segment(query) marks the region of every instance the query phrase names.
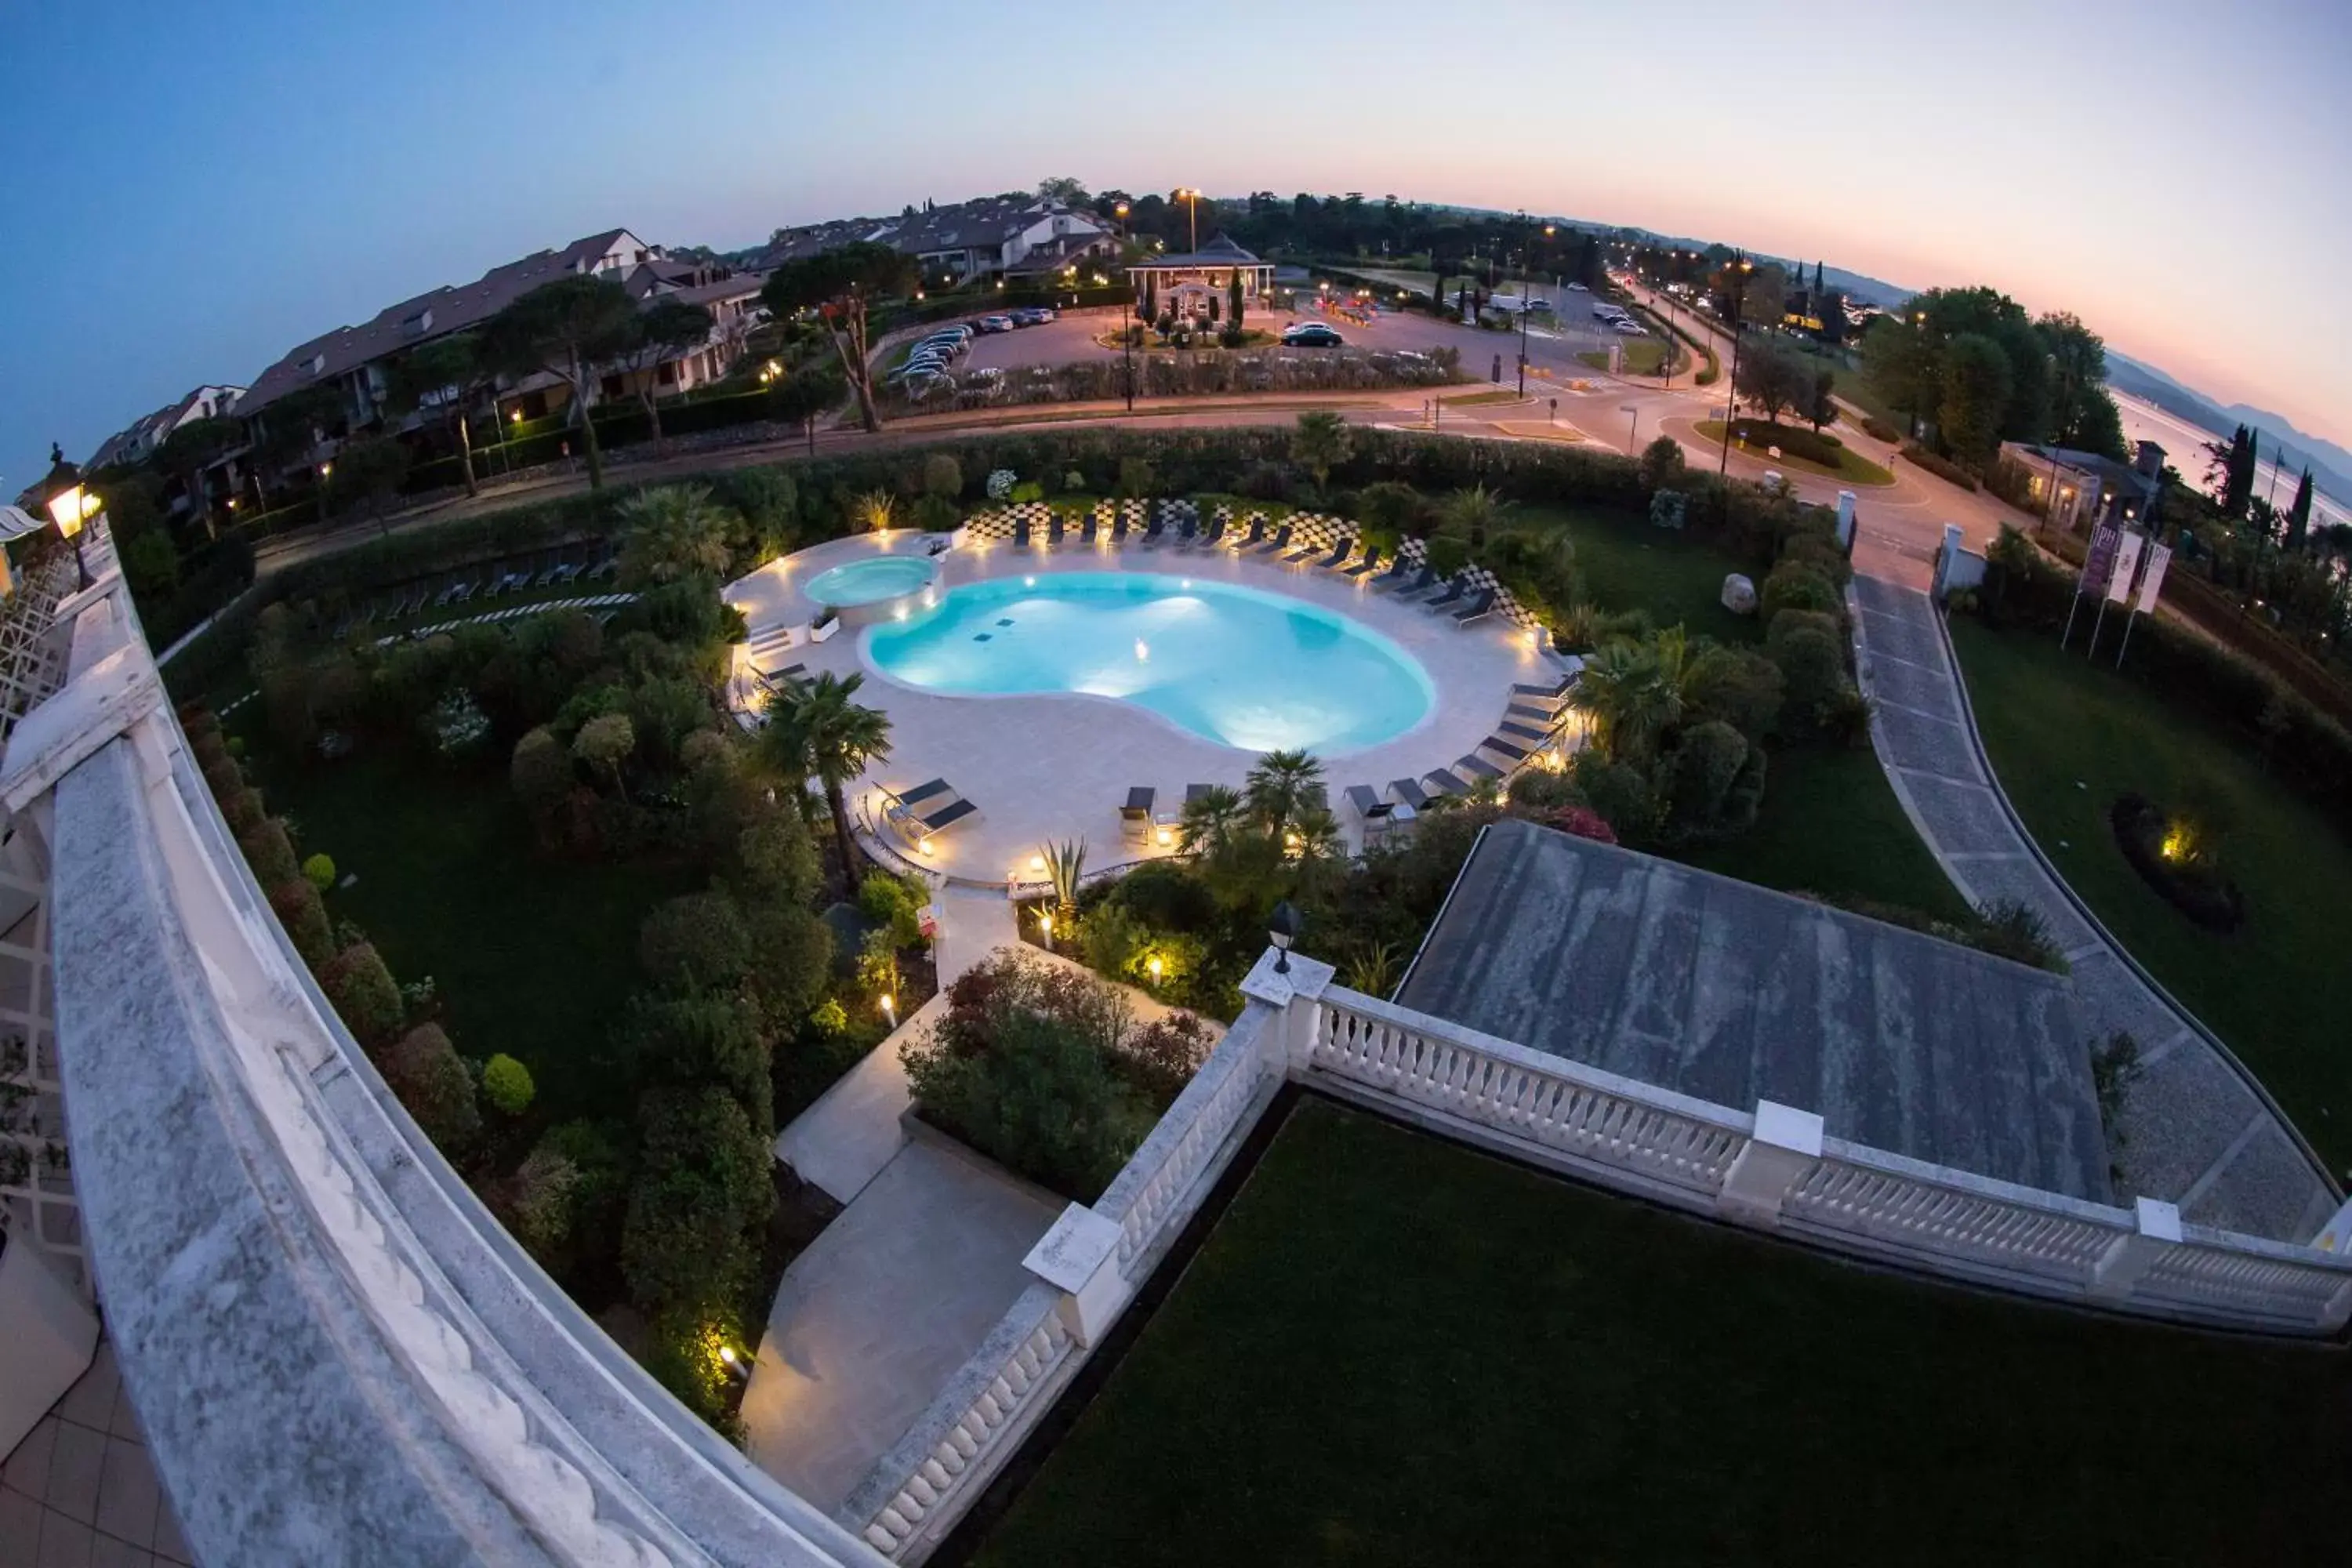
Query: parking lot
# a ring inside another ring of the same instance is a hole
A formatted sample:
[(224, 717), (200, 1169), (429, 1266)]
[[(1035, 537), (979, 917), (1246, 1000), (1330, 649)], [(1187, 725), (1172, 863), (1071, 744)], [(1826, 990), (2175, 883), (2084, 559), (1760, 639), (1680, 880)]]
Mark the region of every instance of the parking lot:
[[(1366, 323), (1306, 308), (1296, 310), (1257, 308), (1245, 316), (1246, 326), (1276, 332), (1297, 321), (1326, 319), (1351, 346), (1388, 352), (1452, 346), (1460, 353), (1464, 372), (1481, 380), (1494, 376), (1498, 355), (1503, 377), (1513, 378), (1520, 335), (1442, 321), (1421, 313), (1378, 308)], [(974, 370), (1053, 365), (1116, 355), (1094, 341), (1125, 319), (1121, 312), (1094, 310), (1064, 314), (1051, 322), (1005, 332), (976, 334), (966, 355), (953, 362), (951, 372), (961, 377)], [(1563, 317), (1556, 327), (1532, 322), (1526, 342), (1530, 365), (1547, 367), (1564, 378), (1591, 374), (1575, 355), (1624, 341), (1590, 316), (1591, 296), (1569, 291), (1554, 300)], [(1320, 351), (1303, 349), (1278, 352), (1313, 353)]]

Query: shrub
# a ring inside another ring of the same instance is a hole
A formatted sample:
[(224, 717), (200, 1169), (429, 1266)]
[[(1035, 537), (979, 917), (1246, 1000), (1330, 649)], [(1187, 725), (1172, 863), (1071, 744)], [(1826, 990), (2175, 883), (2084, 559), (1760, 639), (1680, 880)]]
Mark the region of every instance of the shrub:
[(1786, 456), (1835, 469), (1843, 444), (1835, 436), (1815, 432), (1805, 426), (1756, 422), (1743, 419), (1733, 425), (1735, 439), (1743, 439), (1753, 453), (1761, 457), (1769, 447), (1779, 447)]
[(739, 1300), (756, 1266), (756, 1234), (773, 1210), (768, 1141), (751, 1127), (740, 1105), (722, 1087), (708, 1085), (693, 1089), (658, 1088), (644, 1095), (640, 1109), (641, 1153), (622, 1232), (621, 1263), (632, 1298), (642, 1309), (706, 1308)]
[(473, 1079), (443, 1029), (428, 1023), (408, 1032), (385, 1048), (379, 1060), (383, 1075), (397, 1099), (436, 1146), (454, 1161), (462, 1158), (478, 1138), (480, 1123)]
[(299, 876), (299, 865), (281, 819), (267, 819), (239, 837), (239, 843), (257, 881), (266, 887)]
[(1424, 559), (1429, 567), (1442, 577), (1449, 578), (1460, 572), (1470, 561), (1470, 550), (1466, 542), (1455, 537), (1442, 534), (1433, 536), (1426, 541)]
[(1760, 789), (1752, 797), (1742, 795), (1745, 821), (1732, 801), (1734, 787), (1748, 766), (1753, 747), (1739, 731), (1718, 721), (1707, 721), (1686, 728), (1673, 749), (1661, 761), (1661, 784), (1666, 805), (1668, 827), (1684, 837), (1704, 837), (1751, 826)]
[(508, 1116), (519, 1116), (529, 1108), (535, 1096), (535, 1085), (528, 1068), (519, 1060), (504, 1053), (493, 1054), (484, 1065), (481, 1082), (481, 1096), (496, 1110)]
[(614, 1037), (624, 1068), (635, 1080), (692, 1087), (716, 1082), (732, 1092), (756, 1131), (772, 1127), (772, 1050), (756, 1011), (741, 995), (725, 991), (640, 994), (632, 1000)]
[(1818, 721), (1824, 739), (1834, 745), (1853, 748), (1867, 742), (1875, 705), (1849, 682), (1843, 685), (1820, 710)]
[(552, 1268), (562, 1257), (572, 1232), (574, 1195), (583, 1182), (580, 1168), (549, 1140), (544, 1139), (529, 1153), (506, 1185), (499, 1214), (510, 1233), (542, 1264)]
[(1824, 624), (1834, 625), (1828, 616), (1792, 609), (1777, 617), (1767, 631), (1767, 653), (1781, 672), (1784, 693), (1783, 714), (1796, 729), (1804, 730), (1817, 723), (1828, 705), (1846, 686), (1843, 647), (1839, 639)]
[[(320, 984), (348, 1028), (363, 1045), (375, 1046), (396, 1036), (405, 1020), (405, 1009), (398, 985), (373, 945), (362, 942), (335, 954), (317, 972)], [(290, 875), (282, 880), (289, 882), (299, 879)]]
[(1618, 842), (1615, 833), (1607, 822), (1590, 808), (1580, 805), (1569, 805), (1549, 814), (1544, 819), (1547, 825), (1570, 835), (1612, 846)]
[(1105, 975), (1123, 975), (1130, 971), (1151, 936), (1149, 928), (1121, 901), (1108, 900), (1084, 915), (1078, 928), (1077, 939), (1081, 955), (1087, 967)]
[(1122, 907), (1147, 926), (1159, 930), (1194, 932), (1205, 931), (1215, 919), (1214, 901), (1200, 879), (1177, 861), (1157, 860), (1137, 867), (1117, 884), (1109, 901)]
[(304, 879), (321, 894), (332, 888), (337, 880), (337, 868), (331, 858), (322, 853), (316, 853), (304, 859), (301, 866), (301, 873)]
[(1653, 494), (1648, 511), (1649, 521), (1653, 526), (1679, 531), (1685, 526), (1688, 513), (1687, 498), (1683, 491), (1670, 488), (1661, 488)]
[(2004, 900), (1989, 902), (1979, 909), (1977, 925), (1970, 938), (1971, 945), (1995, 955), (2063, 975), (2071, 969), (2052, 937), (2046, 921), (2035, 909), (2021, 900)]
[(1200, 1016), (1180, 1009), (1135, 1030), (1121, 1044), (1121, 1057), (1129, 1077), (1160, 1106), (1172, 1103), (1205, 1059), (1213, 1045)]
[(1901, 433), (1895, 426), (1874, 416), (1863, 416), (1860, 422), (1862, 429), (1874, 439), (1893, 443), (1900, 439)]
[(746, 1343), (740, 1318), (722, 1303), (715, 1302), (669, 1308), (655, 1313), (648, 1322), (639, 1360), (648, 1373), (694, 1414), (733, 1443), (741, 1441), (744, 1423), (734, 1410), (738, 1384), (721, 1351)]
[(1837, 615), (1841, 608), (1840, 595), (1828, 578), (1815, 567), (1786, 558), (1769, 574), (1759, 594), (1759, 614), (1768, 627), (1783, 610), (1793, 609)]
[(1000, 1163), (1076, 1202), (1093, 1202), (1149, 1131), (1150, 1116), (1124, 1094), (1105, 1051), (1079, 1023), (1013, 1005), (996, 1007), (989, 1049), (968, 1057), (933, 1042), (909, 1046), (903, 1058), (921, 1112)]
[(750, 933), (733, 900), (721, 891), (707, 891), (676, 897), (656, 907), (641, 923), (638, 948), (640, 963), (656, 985), (680, 988), (720, 988), (739, 984), (751, 969), (752, 955)]
[(1686, 468), (1686, 460), (1681, 445), (1671, 437), (1659, 436), (1643, 448), (1640, 460), (1640, 479), (1643, 489), (1654, 492), (1678, 485)]
[(247, 787), (241, 787), (218, 800), (222, 816), (233, 834), (241, 838), (259, 825), (267, 817), (264, 803), (258, 792)]
[(1718, 645), (1706, 648), (1694, 660), (1685, 677), (1685, 718), (1721, 721), (1754, 741), (1770, 732), (1783, 702), (1783, 678), (1780, 668), (1769, 658), (1750, 648)]
[(1590, 807), (1608, 824), (1622, 843), (1639, 844), (1654, 830), (1659, 817), (1659, 805), (1647, 775), (1633, 764), (1610, 762), (1595, 750), (1578, 754), (1570, 773), (1578, 789), (1584, 796)]
[(307, 879), (294, 879), (273, 885), (268, 891), (268, 901), (299, 955), (314, 972), (334, 953), (331, 928), (317, 887)]
[(961, 497), (964, 483), (964, 477), (956, 457), (950, 452), (933, 451), (925, 457), (922, 463), (922, 489), (925, 494), (952, 501)]
[(1779, 564), (1799, 564), (1816, 571), (1834, 587), (1842, 589), (1852, 578), (1852, 563), (1832, 536), (1807, 531), (1791, 537), (1782, 548)]
[(990, 500), (1000, 503), (1015, 499), (1014, 492), (1019, 481), (1014, 470), (1007, 468), (995, 468), (988, 474), (984, 487), (985, 493)]
[(1937, 455), (1916, 443), (1906, 443), (1901, 448), (1901, 456), (1923, 469), (1970, 492), (1975, 492), (1979, 488), (1977, 479), (1958, 465)]
[(921, 909), (930, 901), (929, 887), (911, 878), (876, 871), (867, 875), (859, 887), (857, 900), (861, 914), (887, 928), (894, 948), (906, 949), (920, 943), (919, 916)]

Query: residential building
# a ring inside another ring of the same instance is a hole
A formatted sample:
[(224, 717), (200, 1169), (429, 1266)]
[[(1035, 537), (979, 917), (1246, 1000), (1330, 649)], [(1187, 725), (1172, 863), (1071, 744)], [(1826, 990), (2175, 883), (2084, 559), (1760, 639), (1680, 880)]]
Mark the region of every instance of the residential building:
[(82, 466), (87, 471), (139, 464), (151, 457), (175, 430), (198, 420), (230, 417), (247, 389), (241, 386), (205, 384), (196, 388), (104, 439)]
[(896, 218), (841, 220), (783, 232), (756, 263), (762, 269), (856, 241), (885, 244), (917, 259), (927, 285), (942, 288), (989, 276), (1058, 271), (1088, 258), (1113, 254), (1116, 236), (1097, 218), (1054, 199), (1025, 195), (1005, 195), (908, 211)]
[[(2033, 505), (2062, 529), (2071, 531), (2108, 521), (2142, 521), (2153, 516), (2160, 494), (2166, 449), (2153, 441), (2138, 442), (2135, 462), (2126, 464), (2096, 453), (2038, 444), (2004, 442), (2001, 452), (2027, 470)], [(2050, 499), (2053, 481), (2058, 489), (2054, 510)]]

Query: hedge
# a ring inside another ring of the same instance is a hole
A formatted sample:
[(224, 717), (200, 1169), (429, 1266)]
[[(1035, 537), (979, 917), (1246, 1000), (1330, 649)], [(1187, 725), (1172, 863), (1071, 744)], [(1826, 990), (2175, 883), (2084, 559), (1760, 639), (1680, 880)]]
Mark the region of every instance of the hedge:
[(318, 982), (353, 1036), (369, 1047), (379, 1047), (396, 1036), (405, 1019), (405, 1005), (397, 984), (373, 945), (362, 942), (335, 955), (317, 971)]
[(1900, 455), (1919, 468), (1970, 492), (1979, 489), (1979, 480), (1965, 468), (1927, 450), (1916, 443), (1906, 443), (1901, 447)]
[(1776, 447), (1790, 457), (1834, 469), (1839, 468), (1843, 443), (1827, 432), (1816, 432), (1809, 427), (1744, 418), (1735, 421), (1731, 428), (1735, 440), (1744, 440), (1752, 450)]

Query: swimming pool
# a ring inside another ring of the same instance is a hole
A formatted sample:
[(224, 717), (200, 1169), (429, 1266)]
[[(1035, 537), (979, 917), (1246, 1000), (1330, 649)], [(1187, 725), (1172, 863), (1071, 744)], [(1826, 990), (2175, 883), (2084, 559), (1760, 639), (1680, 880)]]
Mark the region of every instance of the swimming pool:
[(930, 584), (937, 573), (931, 562), (919, 557), (884, 555), (844, 564), (820, 574), (807, 584), (803, 591), (814, 601), (837, 608), (865, 605), (914, 593)]
[(869, 628), (864, 650), (872, 665), (892, 679), (926, 690), (959, 695), (1082, 693), (1131, 701), (1217, 743), (1254, 752), (1302, 748), (1330, 755), (1388, 742), (1420, 724), (1434, 706), (1434, 688), (1422, 665), (1395, 643), (1346, 616), (1279, 595), (1233, 584), (1156, 574), (1106, 572), (1008, 577), (951, 588), (933, 610)]

